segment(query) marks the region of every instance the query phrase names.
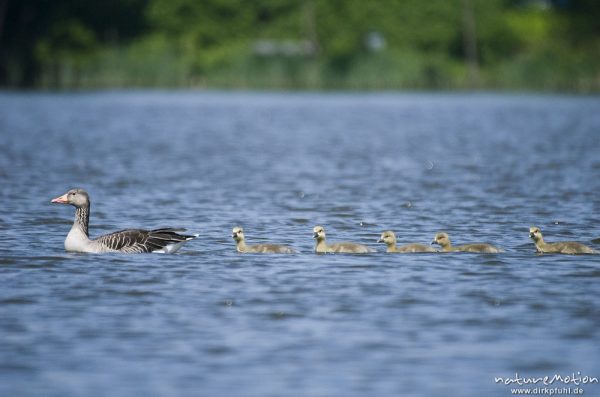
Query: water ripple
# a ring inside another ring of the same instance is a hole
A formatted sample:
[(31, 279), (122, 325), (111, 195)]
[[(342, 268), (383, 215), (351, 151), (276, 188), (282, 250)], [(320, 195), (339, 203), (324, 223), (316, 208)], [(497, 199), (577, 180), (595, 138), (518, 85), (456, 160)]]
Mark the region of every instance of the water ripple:
[[(371, 94), (168, 92), (107, 92), (99, 93), (0, 93), (2, 149), (0, 164), (3, 204), (0, 208), (0, 395), (105, 396), (109, 387), (118, 395), (233, 395), (261, 396), (272, 395), (506, 395), (506, 390), (493, 384), (492, 377), (516, 372), (598, 372), (599, 313), (597, 305), (598, 256), (536, 255), (527, 228), (538, 225), (549, 241), (576, 240), (597, 245), (600, 203), (598, 98), (483, 94)], [(72, 207), (51, 205), (48, 200), (77, 185), (89, 191), (92, 197), (91, 236), (132, 227), (179, 226), (201, 235), (175, 255), (89, 255), (64, 253), (63, 242), (74, 216)], [(384, 246), (375, 242), (383, 230), (395, 230), (400, 242), (429, 244), (437, 231), (446, 230), (456, 243), (489, 242), (507, 250), (501, 254), (384, 254)], [(378, 250), (370, 255), (314, 255), (313, 225), (324, 224), (331, 241), (357, 241)], [(230, 229), (237, 224), (244, 226), (249, 241), (288, 244), (301, 251), (293, 255), (247, 255), (236, 253)]]

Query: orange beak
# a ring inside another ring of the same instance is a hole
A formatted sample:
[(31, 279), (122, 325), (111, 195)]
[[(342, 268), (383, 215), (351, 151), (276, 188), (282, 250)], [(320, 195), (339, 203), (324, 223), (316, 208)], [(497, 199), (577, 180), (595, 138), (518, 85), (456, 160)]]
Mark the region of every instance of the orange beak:
[(65, 194), (59, 197), (52, 199), (51, 202), (52, 203), (68, 204), (68, 200), (66, 192)]

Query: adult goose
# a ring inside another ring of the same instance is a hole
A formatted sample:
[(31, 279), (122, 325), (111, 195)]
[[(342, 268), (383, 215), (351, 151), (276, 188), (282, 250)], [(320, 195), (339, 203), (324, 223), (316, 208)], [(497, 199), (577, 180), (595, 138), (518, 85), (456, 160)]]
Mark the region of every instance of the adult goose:
[(368, 253), (375, 252), (374, 250), (364, 245), (355, 243), (347, 242), (342, 242), (330, 244), (326, 244), (326, 237), (324, 228), (321, 226), (317, 226), (313, 228), (313, 237), (316, 241), (315, 250), (316, 253)]
[(438, 252), (430, 246), (422, 244), (415, 243), (407, 244), (397, 247), (396, 242), (396, 236), (394, 232), (389, 230), (383, 232), (380, 237), (377, 241), (379, 243), (385, 243), (387, 247), (386, 253), (406, 253), (429, 252)]
[(185, 235), (177, 233), (185, 231), (185, 229), (165, 228), (151, 230), (133, 229), (123, 230), (101, 236), (95, 239), (90, 239), (88, 231), (90, 208), (90, 201), (88, 193), (81, 189), (72, 189), (63, 195), (52, 200), (51, 203), (68, 204), (76, 208), (74, 223), (64, 242), (65, 250), (73, 252), (96, 253), (118, 252), (123, 253), (146, 253), (150, 252), (165, 253), (173, 253), (180, 249), (187, 241), (194, 239), (198, 235)]
[(551, 253), (574, 254), (591, 254), (598, 253), (591, 248), (583, 244), (576, 242), (565, 242), (545, 243), (541, 230), (539, 227), (532, 226), (529, 230), (529, 236), (534, 241), (537, 253)]
[(434, 239), (431, 244), (439, 244), (442, 248), (442, 252), (463, 252), (486, 253), (499, 253), (504, 251), (494, 246), (489, 244), (481, 243), (468, 244), (457, 246), (452, 246), (449, 237), (447, 233), (441, 232), (435, 235)]
[(289, 254), (297, 252), (289, 247), (283, 245), (271, 244), (264, 244), (246, 245), (244, 232), (241, 227), (234, 227), (232, 231), (232, 237), (236, 243), (236, 250), (241, 253), (282, 253)]

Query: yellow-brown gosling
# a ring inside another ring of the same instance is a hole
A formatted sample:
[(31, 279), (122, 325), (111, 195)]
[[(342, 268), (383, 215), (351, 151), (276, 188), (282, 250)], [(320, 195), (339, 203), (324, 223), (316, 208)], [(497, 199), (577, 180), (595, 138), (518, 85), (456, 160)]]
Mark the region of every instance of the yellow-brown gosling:
[(370, 253), (375, 251), (368, 247), (364, 245), (355, 243), (345, 242), (330, 244), (326, 244), (326, 237), (324, 228), (321, 226), (315, 226), (313, 229), (313, 237), (316, 241), (315, 250), (316, 253)]
[(574, 254), (591, 254), (598, 253), (591, 248), (583, 244), (576, 242), (562, 242), (548, 243), (544, 242), (543, 236), (540, 228), (533, 226), (529, 228), (529, 236), (534, 241), (537, 253), (551, 253)]
[(496, 253), (503, 252), (502, 250), (489, 244), (480, 243), (468, 244), (457, 246), (452, 246), (449, 238), (447, 233), (441, 232), (436, 234), (432, 244), (439, 244), (442, 248), (442, 252), (463, 252), (486, 253)]
[(266, 244), (246, 245), (245, 241), (244, 230), (240, 227), (234, 227), (232, 231), (232, 237), (236, 242), (236, 250), (241, 253), (278, 253), (287, 254), (296, 253), (296, 251), (289, 247), (283, 245), (271, 244)]
[(394, 231), (384, 231), (381, 236), (377, 242), (380, 243), (384, 242), (387, 246), (386, 252), (391, 253), (406, 253), (429, 252), (438, 252), (430, 246), (422, 244), (414, 243), (403, 245), (397, 248), (396, 241), (396, 237)]

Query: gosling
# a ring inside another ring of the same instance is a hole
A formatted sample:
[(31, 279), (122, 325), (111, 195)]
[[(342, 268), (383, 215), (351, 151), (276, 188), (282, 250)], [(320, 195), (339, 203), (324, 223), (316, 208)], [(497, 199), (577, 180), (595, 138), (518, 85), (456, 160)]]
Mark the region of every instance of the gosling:
[(438, 252), (433, 248), (423, 244), (414, 243), (403, 245), (400, 247), (396, 247), (396, 237), (394, 231), (384, 231), (381, 236), (377, 242), (380, 243), (384, 242), (387, 246), (386, 253), (407, 253), (430, 252)]
[(271, 244), (266, 244), (246, 245), (245, 241), (244, 230), (240, 227), (234, 227), (232, 231), (232, 237), (236, 242), (236, 250), (241, 253), (274, 253), (287, 254), (296, 253), (296, 251), (289, 247), (283, 245)]
[(536, 252), (543, 254), (544, 253), (580, 254), (591, 254), (598, 253), (591, 248), (583, 244), (576, 242), (562, 242), (548, 243), (544, 242), (543, 236), (540, 228), (533, 226), (529, 228), (529, 236), (534, 241), (536, 248)]
[(331, 244), (326, 244), (326, 237), (324, 228), (321, 226), (317, 226), (313, 228), (313, 236), (316, 240), (315, 251), (317, 253), (370, 253), (375, 251), (368, 247), (364, 245), (353, 243), (347, 242), (343, 242)]
[(499, 253), (504, 251), (492, 245), (488, 244), (480, 243), (468, 244), (457, 246), (452, 246), (449, 238), (447, 233), (441, 232), (436, 234), (434, 239), (431, 244), (437, 244), (441, 246), (443, 252), (463, 252), (486, 253)]

